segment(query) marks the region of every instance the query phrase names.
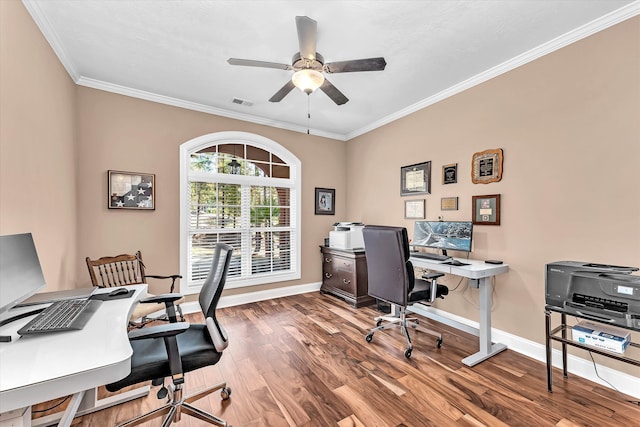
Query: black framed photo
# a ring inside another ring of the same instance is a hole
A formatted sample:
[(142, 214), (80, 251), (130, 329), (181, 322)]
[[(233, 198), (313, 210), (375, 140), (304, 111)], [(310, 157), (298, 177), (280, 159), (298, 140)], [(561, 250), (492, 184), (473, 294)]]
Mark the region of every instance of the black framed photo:
[(457, 163), (452, 163), (454, 164), (443, 165), (442, 170), (442, 184), (450, 184), (457, 183)]
[(431, 161), (425, 162), (402, 167), (401, 168), (401, 196), (406, 196), (424, 194), (430, 194), (431, 186)]
[(155, 210), (155, 174), (132, 172), (128, 172), (108, 170), (108, 209), (115, 209)]
[(335, 215), (335, 189), (321, 188), (315, 188), (315, 215)]
[(499, 193), (494, 195), (472, 196), (473, 215), (472, 220), (473, 224), (478, 225), (500, 225), (500, 197)]

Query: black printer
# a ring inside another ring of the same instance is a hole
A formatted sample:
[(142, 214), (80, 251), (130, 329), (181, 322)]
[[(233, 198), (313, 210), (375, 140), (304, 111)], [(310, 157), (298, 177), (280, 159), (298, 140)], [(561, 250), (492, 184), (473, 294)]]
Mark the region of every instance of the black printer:
[(631, 274), (639, 270), (637, 267), (626, 267), (574, 261), (558, 261), (546, 265), (546, 276), (545, 280), (546, 294), (546, 304), (563, 309), (568, 314), (573, 314), (614, 325), (625, 327), (640, 331), (640, 276)]

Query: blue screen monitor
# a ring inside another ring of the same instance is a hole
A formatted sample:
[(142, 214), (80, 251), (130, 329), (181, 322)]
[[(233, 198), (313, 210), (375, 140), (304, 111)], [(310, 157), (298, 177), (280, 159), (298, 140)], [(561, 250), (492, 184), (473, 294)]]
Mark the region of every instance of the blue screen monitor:
[(412, 246), (431, 248), (442, 250), (443, 255), (447, 255), (447, 250), (454, 250), (467, 252), (471, 252), (472, 244), (473, 225), (471, 221), (415, 221), (413, 239), (411, 243)]

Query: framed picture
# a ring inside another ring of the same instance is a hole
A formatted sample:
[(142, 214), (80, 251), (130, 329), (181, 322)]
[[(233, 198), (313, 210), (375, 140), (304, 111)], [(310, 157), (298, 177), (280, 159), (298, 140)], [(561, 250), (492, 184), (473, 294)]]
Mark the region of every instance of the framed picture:
[(473, 215), (472, 220), (473, 224), (482, 225), (500, 225), (500, 194), (494, 195), (472, 196)]
[(401, 196), (406, 196), (422, 194), (430, 194), (431, 184), (431, 161), (417, 164), (401, 167)]
[(443, 164), (442, 171), (442, 183), (444, 184), (448, 184), (457, 183), (457, 163), (452, 164), (444, 165)]
[(442, 198), (441, 199), (441, 210), (458, 210), (458, 197), (444, 197)]
[(321, 188), (315, 188), (315, 214), (320, 215), (335, 215), (335, 189)]
[(405, 219), (425, 219), (425, 208), (426, 202), (424, 198), (419, 200), (405, 200), (405, 211), (404, 215)]
[(116, 171), (108, 170), (108, 209), (124, 209), (151, 210), (155, 210), (155, 174)]
[(502, 177), (503, 163), (503, 149), (492, 149), (476, 153), (474, 153), (472, 160), (472, 182), (476, 184), (481, 183), (483, 184), (500, 181)]

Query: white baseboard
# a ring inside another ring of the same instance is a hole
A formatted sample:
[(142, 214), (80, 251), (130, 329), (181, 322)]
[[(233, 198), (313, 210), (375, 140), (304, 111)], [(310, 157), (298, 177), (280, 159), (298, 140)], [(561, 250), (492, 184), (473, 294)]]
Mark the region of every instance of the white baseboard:
[[(546, 364), (546, 346), (492, 327), (492, 341), (506, 344), (512, 350)], [(621, 392), (640, 400), (640, 378), (597, 364), (597, 373)], [(569, 374), (576, 375), (609, 388), (612, 386), (597, 377), (592, 361), (568, 354), (567, 363)], [(432, 311), (441, 316), (474, 328), (479, 328), (479, 323), (432, 307)], [(562, 369), (562, 353), (560, 349), (553, 349), (552, 354), (553, 366)], [(562, 374), (553, 376), (555, 381), (561, 380)], [(541, 319), (540, 327), (544, 329), (544, 323)], [(598, 355), (594, 355), (597, 361)]]
[[(322, 283), (314, 283), (227, 296), (221, 297), (218, 307), (222, 308), (271, 299), (311, 292), (318, 292)], [(507, 345), (509, 349), (542, 362), (546, 364), (546, 349), (544, 344), (537, 343), (492, 327), (492, 337), (494, 342), (500, 342)], [(619, 391), (640, 400), (640, 378), (597, 364), (597, 370), (600, 376), (615, 386)], [(596, 376), (593, 363), (589, 360), (568, 354), (568, 370), (570, 374), (576, 375), (607, 387), (611, 388), (611, 386)], [(479, 328), (479, 323), (432, 307), (432, 311), (443, 317), (475, 329)], [(560, 349), (554, 349), (552, 353), (553, 366), (562, 368), (562, 354)], [(181, 304), (184, 314), (196, 312), (200, 310), (197, 302)], [(562, 376), (554, 375), (557, 382)], [(540, 328), (545, 327), (541, 320)]]
[[(278, 288), (270, 290), (259, 291), (227, 296), (222, 296), (218, 304), (218, 308), (228, 307), (277, 298), (295, 295), (312, 292), (317, 292), (320, 290), (321, 282)], [(196, 301), (182, 304), (181, 305), (184, 314), (193, 313), (200, 311), (199, 305)]]

